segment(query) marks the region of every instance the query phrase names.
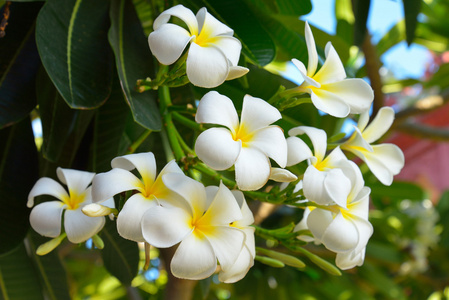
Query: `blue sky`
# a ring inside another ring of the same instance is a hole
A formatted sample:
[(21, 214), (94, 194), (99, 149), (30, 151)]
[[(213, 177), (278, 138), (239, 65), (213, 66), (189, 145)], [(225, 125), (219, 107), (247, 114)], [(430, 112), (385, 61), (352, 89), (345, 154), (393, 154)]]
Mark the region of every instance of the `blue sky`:
[[(424, 47), (414, 44), (408, 47), (406, 43), (402, 42), (388, 51), (381, 59), (385, 67), (392, 71), (397, 78), (419, 78), (423, 75), (426, 65), (431, 59), (430, 55)], [(395, 24), (404, 17), (403, 9), (401, 0), (376, 0), (371, 2), (370, 14), (368, 20), (368, 28), (373, 37), (373, 41), (376, 42)], [(332, 34), (335, 34), (336, 21), (334, 14), (334, 0), (312, 0), (313, 8), (311, 13), (300, 18), (307, 21), (315, 26)]]

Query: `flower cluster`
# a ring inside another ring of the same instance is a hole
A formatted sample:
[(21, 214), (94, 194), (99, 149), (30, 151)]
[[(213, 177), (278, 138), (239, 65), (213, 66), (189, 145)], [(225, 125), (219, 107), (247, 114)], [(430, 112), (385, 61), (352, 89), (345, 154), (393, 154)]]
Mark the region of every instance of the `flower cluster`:
[[(115, 214), (118, 233), (124, 238), (137, 242), (145, 242), (159, 248), (178, 247), (171, 261), (171, 271), (174, 276), (187, 279), (204, 279), (218, 270), (218, 279), (224, 282), (234, 282), (243, 278), (254, 263), (256, 257), (253, 218), (242, 191), (254, 191), (263, 188), (271, 180), (279, 182), (296, 182), (295, 195), (303, 195), (305, 212), (295, 231), (309, 230), (313, 236), (298, 234), (298, 238), (308, 242), (320, 243), (336, 254), (336, 263), (342, 270), (363, 264), (366, 245), (374, 230), (368, 218), (370, 188), (364, 186), (363, 176), (358, 166), (346, 157), (343, 151), (351, 152), (365, 162), (373, 174), (384, 184), (389, 185), (404, 165), (404, 156), (397, 146), (390, 144), (372, 145), (391, 127), (395, 112), (390, 108), (382, 108), (368, 126), (368, 111), (373, 100), (373, 90), (363, 79), (347, 79), (343, 65), (331, 43), (326, 44), (326, 60), (318, 71), (318, 57), (311, 29), (306, 22), (305, 35), (309, 57), (308, 66), (293, 58), (293, 63), (299, 70), (304, 82), (285, 94), (310, 94), (311, 101), (316, 108), (335, 117), (345, 117), (351, 114), (360, 114), (358, 125), (349, 139), (333, 146), (330, 153), (326, 131), (308, 126), (300, 126), (289, 129), (287, 138), (279, 125), (283, 115), (275, 106), (262, 99), (244, 95), (240, 117), (231, 99), (215, 91), (208, 91), (199, 101), (194, 120), (200, 124), (208, 124), (207, 129), (200, 132), (190, 153), (198, 157), (192, 160), (218, 176), (218, 171), (234, 171), (235, 185), (240, 190), (230, 190), (221, 180), (219, 186), (207, 186), (187, 176), (174, 160), (168, 162), (158, 175), (155, 156), (151, 152), (130, 154), (114, 158), (111, 163), (112, 170), (101, 174), (58, 168), (57, 174), (60, 181), (67, 185), (68, 191), (51, 178), (41, 178), (30, 192), (28, 206), (33, 206), (34, 197), (45, 194), (53, 196), (61, 201), (44, 202), (34, 207), (30, 216), (31, 226), (42, 235), (55, 238), (61, 236), (62, 215), (64, 211), (64, 233), (72, 243), (80, 243), (97, 234), (103, 227), (106, 215)], [(233, 35), (233, 30), (216, 19), (203, 8), (195, 15), (181, 4), (162, 13), (153, 23), (154, 30), (149, 36), (149, 48), (162, 65), (176, 64), (181, 76), (187, 76), (192, 84), (205, 88), (215, 87), (227, 80), (243, 76), (249, 69), (237, 66), (242, 45)], [(113, 200), (116, 195), (126, 202), (119, 210), (115, 209)], [(300, 175), (296, 168), (285, 169), (307, 162), (305, 172)], [(187, 29), (169, 22), (173, 16), (185, 23)]]

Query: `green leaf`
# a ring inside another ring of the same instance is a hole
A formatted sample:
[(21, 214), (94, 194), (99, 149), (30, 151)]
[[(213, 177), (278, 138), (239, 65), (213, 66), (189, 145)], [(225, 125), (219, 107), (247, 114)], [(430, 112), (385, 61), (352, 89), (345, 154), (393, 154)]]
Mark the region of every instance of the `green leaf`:
[(304, 15), (310, 13), (312, 9), (312, 5), (311, 1), (307, 0), (297, 1), (299, 0), (276, 0), (275, 2), (278, 8), (280, 14), (284, 15), (297, 16)]
[(354, 44), (359, 46), (363, 43), (366, 33), (366, 27), (370, 6), (371, 0), (353, 0), (353, 7), (355, 20), (354, 27)]
[(101, 238), (103, 239), (105, 246), (101, 253), (105, 266), (108, 271), (125, 285), (130, 285), (133, 278), (137, 275), (139, 258), (139, 250), (136, 242), (124, 239), (117, 233), (116, 222), (114, 222), (107, 220), (106, 224), (101, 233)]
[(105, 0), (90, 1), (86, 0), (47, 0), (37, 18), (36, 41), (41, 59), (48, 73), (58, 90), (70, 107), (90, 109), (100, 106), (109, 96), (111, 89), (113, 64), (111, 51), (107, 39), (107, 31), (109, 27), (108, 13), (109, 9), (109, 1)]
[(422, 0), (403, 0), (404, 14), (405, 18), (406, 40), (408, 45), (410, 46), (413, 41), (415, 35), (415, 31), (417, 26), (417, 18), (420, 11), (421, 5)]
[(336, 0), (335, 5), (335, 14), (337, 21), (336, 32), (338, 36), (345, 40), (347, 44), (352, 45), (353, 43), (353, 37), (355, 17), (352, 8), (352, 4), (351, 0)]
[(154, 72), (153, 58), (149, 49), (148, 43), (131, 0), (113, 0), (111, 6), (110, 14), (111, 22), (111, 28), (108, 35), (110, 43), (114, 51), (120, 81), (127, 101), (131, 108), (135, 121), (144, 127), (153, 130), (161, 130), (161, 118), (156, 104), (157, 94), (153, 91), (149, 91), (144, 93), (140, 93), (135, 90), (137, 80), (150, 76), (149, 72)]
[(43, 133), (43, 142), (41, 150), (45, 158), (52, 162), (58, 162), (59, 166), (66, 167), (70, 167), (83, 137), (90, 122), (94, 114), (94, 111), (72, 110), (64, 101), (46, 74), (42, 71), (39, 75), (37, 81), (37, 91), (38, 101)]
[[(39, 3), (29, 4), (11, 3), (8, 9), (14, 12), (14, 17), (8, 20), (8, 25), (5, 30), (6, 35), (1, 39), (2, 46), (0, 54), (0, 128), (10, 125), (20, 120), (29, 114), (32, 109), (36, 106), (35, 87), (35, 76), (40, 65), (40, 61), (35, 42), (34, 31), (34, 21), (42, 5)], [(0, 13), (3, 16), (5, 8), (4, 6)]]
[(35, 254), (38, 246), (48, 241), (48, 238), (43, 237), (33, 231), (29, 235), (27, 239), (31, 255), (33, 261), (42, 285), (46, 293), (47, 299), (55, 300), (64, 299), (70, 299), (70, 295), (69, 290), (67, 274), (64, 266), (62, 263), (57, 251), (55, 250), (45, 255), (41, 256)]
[(390, 205), (390, 201), (400, 201), (404, 199), (415, 200), (419, 201), (425, 198), (425, 193), (423, 189), (419, 186), (415, 184), (408, 182), (395, 181), (389, 186), (385, 186), (376, 180), (370, 184), (367, 180), (366, 185), (371, 188), (371, 197), (374, 203), (379, 209), (384, 205)]
[(379, 57), (394, 46), (404, 40), (405, 36), (405, 24), (403, 20), (401, 20), (396, 24), (390, 28), (390, 29), (381, 39), (377, 44), (376, 49)]
[(437, 86), (441, 89), (446, 89), (449, 85), (449, 83), (447, 79), (449, 75), (449, 63), (445, 63), (445, 64), (440, 65), (437, 72), (433, 74), (432, 78), (428, 81), (424, 83), (425, 88), (430, 88), (436, 86)]
[(35, 300), (44, 299), (40, 284), (32, 262), (28, 256), (23, 242), (20, 246), (13, 251), (3, 256), (0, 256), (0, 299), (5, 300), (26, 300), (31, 299)]
[(28, 194), (34, 184), (38, 178), (38, 164), (37, 153), (30, 121), (31, 119), (27, 118), (16, 124), (0, 131), (0, 140), (4, 142), (0, 148), (0, 205), (2, 209), (0, 211), (0, 254), (7, 252), (18, 246), (23, 240), (29, 228), (29, 215), (30, 209), (26, 206)]
[(114, 82), (111, 96), (105, 104), (99, 108), (95, 116), (94, 122), (94, 129), (92, 147), (91, 164), (92, 166), (90, 170), (97, 173), (107, 171), (111, 169), (111, 160), (117, 156), (122, 154), (120, 144), (128, 117), (131, 119), (130, 111), (125, 102), (120, 85), (117, 78)]
[(275, 56), (275, 46), (270, 36), (261, 24), (261, 19), (250, 10), (246, 3), (239, 0), (215, 1), (202, 0), (212, 15), (229, 25), (234, 30), (235, 34), (242, 42), (242, 52), (253, 61), (261, 66), (263, 66), (271, 62)]

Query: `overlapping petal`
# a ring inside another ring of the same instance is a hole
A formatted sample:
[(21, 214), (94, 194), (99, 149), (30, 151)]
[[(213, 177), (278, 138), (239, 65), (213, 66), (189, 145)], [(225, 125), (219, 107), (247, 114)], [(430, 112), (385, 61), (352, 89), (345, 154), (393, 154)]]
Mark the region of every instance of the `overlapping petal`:
[(340, 81), (332, 83), (326, 84), (322, 84), (322, 89), (323, 89), (341, 99), (348, 105), (350, 109), (350, 113), (359, 114), (369, 110), (371, 104), (374, 97), (374, 93), (370, 85), (363, 80), (364, 79), (355, 78), (353, 79), (347, 79)]
[(242, 219), (242, 213), (237, 201), (235, 201), (234, 196), (228, 188), (221, 182), (219, 188), (207, 210), (201, 218), (202, 222), (206, 223), (210, 225), (215, 225), (217, 226), (225, 224), (229, 224), (237, 220)]
[(238, 158), (235, 164), (235, 175), (237, 184), (240, 190), (256, 190), (260, 188), (268, 181), (271, 171), (270, 161), (264, 153), (257, 149), (251, 148), (242, 148)]
[(64, 214), (64, 227), (67, 234), (68, 240), (73, 243), (80, 243), (85, 241), (90, 238), (94, 235), (98, 233), (103, 227), (105, 223), (105, 217), (90, 217), (84, 214), (81, 210), (81, 208), (74, 210), (66, 210)]
[(44, 236), (51, 237), (56, 237), (60, 235), (61, 231), (61, 221), (62, 213), (64, 209), (64, 204), (60, 201), (48, 201), (37, 205), (33, 208), (30, 214), (30, 224), (33, 229), (40, 234)]
[(56, 181), (50, 178), (46, 177), (41, 177), (35, 184), (30, 192), (28, 196), (27, 206), (31, 208), (34, 204), (34, 198), (41, 195), (50, 195), (62, 201), (64, 199), (69, 197), (67, 191)]
[(156, 177), (156, 163), (155, 158), (153, 153), (149, 152), (145, 153), (140, 153), (130, 154), (123, 156), (114, 158), (111, 162), (112, 168), (118, 168), (130, 171), (134, 169), (137, 169), (145, 185), (148, 186), (153, 184)]
[(241, 119), (241, 123), (245, 128), (247, 132), (253, 132), (264, 127), (265, 127), (282, 118), (282, 116), (278, 110), (267, 102), (259, 98), (253, 97), (249, 95), (245, 95), (242, 108)]
[[(301, 135), (305, 133), (310, 139), (312, 143), (314, 150), (314, 157), (316, 157), (317, 161), (320, 162), (324, 159), (326, 153), (327, 143), (327, 136), (324, 130), (312, 127), (306, 126), (298, 126), (300, 127), (295, 127), (289, 130), (288, 134), (291, 136)], [(302, 146), (301, 148), (298, 150), (302, 150)], [(309, 155), (309, 152), (306, 154)]]
[(287, 152), (287, 143), (281, 128), (277, 126), (269, 126), (262, 128), (255, 131), (252, 136), (251, 141), (247, 143), (247, 147), (253, 147), (258, 149), (269, 157), (273, 159), (280, 167), (285, 167), (287, 162), (287, 156), (285, 155)]
[(249, 249), (245, 246), (240, 253), (234, 264), (225, 271), (221, 270), (218, 275), (219, 281), (227, 283), (233, 283), (238, 281), (242, 279), (246, 275), (248, 271), (254, 264), (254, 256), (251, 254)]
[(145, 213), (150, 209), (154, 208), (158, 204), (157, 201), (152, 201), (146, 198), (142, 194), (138, 193), (130, 197), (125, 203), (122, 209), (117, 217), (117, 229), (119, 234), (123, 237), (127, 239), (139, 242), (143, 242), (144, 238), (142, 232), (142, 218)]
[(231, 99), (215, 91), (211, 91), (203, 96), (198, 106), (197, 111), (195, 117), (195, 121), (199, 123), (215, 124), (224, 126), (228, 128), (234, 134), (239, 125), (239, 121), (238, 116), (233, 103)]
[(347, 116), (350, 112), (350, 108), (348, 104), (341, 98), (337, 95), (323, 89), (312, 89), (311, 98), (312, 102), (316, 108), (335, 117), (342, 118)]
[(342, 63), (336, 51), (329, 41), (325, 47), (326, 59), (323, 65), (318, 72), (314, 74), (312, 78), (318, 82), (322, 85), (328, 84), (336, 82), (342, 81), (346, 78), (346, 74)]
[(108, 172), (98, 174), (94, 177), (92, 185), (92, 192), (93, 202), (101, 202), (105, 200), (110, 198), (115, 195), (122, 192), (132, 190), (136, 190), (142, 193), (145, 191), (145, 187), (143, 183), (135, 175), (128, 171), (123, 169), (118, 168), (114, 168)]
[(171, 16), (177, 17), (178, 18), (185, 22), (188, 27), (191, 34), (196, 36), (198, 33), (198, 23), (196, 17), (191, 10), (187, 8), (182, 5), (177, 5), (170, 8), (161, 13), (155, 20), (153, 24), (154, 30), (158, 30), (162, 25), (167, 23), (170, 20)]
[(214, 16), (207, 12), (207, 9), (203, 7), (198, 12), (196, 16), (199, 26), (199, 30), (200, 34), (204, 34), (208, 36), (232, 36), (234, 32), (231, 28), (217, 20)]
[(376, 141), (386, 133), (393, 123), (395, 114), (394, 110), (390, 107), (382, 107), (377, 114), (373, 120), (363, 131), (363, 137), (367, 143), (372, 143)]
[(222, 128), (210, 128), (199, 135), (195, 144), (195, 152), (202, 161), (211, 167), (216, 170), (225, 170), (234, 165), (242, 149), (242, 142), (234, 140), (229, 130)]
[(171, 24), (163, 24), (156, 30), (149, 34), (148, 40), (149, 46), (151, 51), (157, 58), (159, 62), (165, 65), (170, 65), (179, 59), (184, 50), (194, 37), (192, 37), (188, 31), (181, 27), (177, 25)]
[(312, 152), (306, 143), (300, 139), (294, 136), (293, 136), (286, 138), (287, 144), (287, 154), (288, 152), (287, 161), (287, 166), (290, 166), (295, 165), (307, 159), (311, 159), (312, 157), (316, 162), (316, 158), (314, 158)]
[(70, 195), (74, 192), (77, 194), (80, 194), (85, 191), (95, 175), (95, 173), (88, 172), (70, 169), (66, 169), (58, 167), (57, 172), (58, 179), (62, 182), (67, 185)]

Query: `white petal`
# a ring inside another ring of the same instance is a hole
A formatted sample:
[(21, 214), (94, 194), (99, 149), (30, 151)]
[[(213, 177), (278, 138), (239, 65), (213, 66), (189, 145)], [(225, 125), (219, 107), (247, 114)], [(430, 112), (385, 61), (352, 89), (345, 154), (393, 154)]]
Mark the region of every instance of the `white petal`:
[(311, 232), (317, 241), (321, 242), (322, 237), (325, 231), (329, 225), (333, 220), (332, 213), (329, 211), (317, 208), (313, 210), (312, 210), (308, 216), (307, 219), (307, 227)]
[(186, 71), (188, 78), (193, 85), (205, 88), (213, 88), (222, 84), (226, 79), (229, 73), (230, 63), (223, 52), (213, 44), (203, 47), (198, 45), (192, 41), (189, 51), (186, 63)]
[(266, 155), (261, 152), (257, 149), (249, 148), (242, 148), (239, 156), (235, 164), (235, 175), (237, 184), (240, 190), (256, 190), (262, 187), (268, 181), (271, 171), (270, 162)]
[(131, 240), (138, 242), (143, 242), (144, 238), (142, 234), (142, 218), (145, 213), (150, 209), (151, 209), (158, 205), (156, 200), (149, 200), (142, 196), (143, 195), (139, 193), (132, 196), (128, 199), (120, 212), (117, 217), (117, 228), (118, 232), (123, 238)]
[(239, 125), (239, 121), (237, 113), (232, 100), (225, 96), (220, 94), (215, 91), (211, 91), (204, 95), (200, 101), (198, 107), (195, 118), (196, 123), (204, 123), (222, 125), (228, 128), (235, 133)]
[(352, 161), (347, 160), (349, 161), (341, 162), (340, 167), (345, 175), (351, 182), (351, 191), (349, 195), (348, 196), (348, 201), (352, 202), (359, 198), (359, 196), (358, 196), (364, 187), (364, 180), (361, 172), (358, 166)]
[(327, 171), (319, 171), (313, 165), (309, 166), (304, 174), (303, 184), (304, 196), (309, 200), (321, 205), (333, 204), (335, 203), (342, 207), (346, 207), (346, 203), (348, 195), (351, 189), (351, 182), (343, 173), (340, 169), (334, 169)]
[(225, 54), (226, 58), (230, 61), (232, 66), (237, 66), (239, 59), (242, 46), (240, 41), (237, 39), (231, 36), (222, 36), (214, 38), (213, 43), (216, 47), (217, 47)]
[[(304, 211), (303, 217), (299, 223), (295, 226), (294, 231), (295, 232), (304, 230), (308, 230), (307, 222), (308, 218), (309, 215), (311, 211), (310, 210), (307, 206)], [(315, 240), (314, 237), (312, 237), (308, 235), (300, 235), (296, 237), (298, 238), (297, 239), (307, 242), (312, 242)]]
[(321, 89), (326, 90), (326, 91), (335, 95), (349, 105), (350, 109), (350, 113), (359, 114), (369, 110), (370, 107), (374, 98), (374, 94), (373, 90), (370, 85), (362, 79), (356, 78), (354, 79), (347, 79), (340, 81), (332, 83), (326, 84), (327, 85), (322, 84)]
[(112, 168), (117, 168), (124, 169), (131, 172), (135, 167), (141, 176), (143, 181), (147, 187), (152, 185), (156, 177), (156, 163), (154, 155), (151, 151), (146, 153), (141, 153), (131, 154), (119, 157), (114, 158), (111, 162)]
[(160, 63), (166, 65), (170, 65), (177, 61), (190, 41), (194, 38), (190, 35), (188, 31), (181, 27), (177, 25), (171, 24), (163, 24), (155, 31), (151, 32), (148, 38), (149, 47), (152, 53), (157, 59)]
[(154, 31), (155, 29), (156, 31), (159, 27), (168, 22), (171, 16), (175, 16), (185, 22), (189, 29), (192, 35), (197, 35), (198, 31), (198, 23), (196, 18), (192, 11), (182, 5), (177, 5), (161, 13), (155, 20), (153, 24)]
[(369, 208), (369, 195), (371, 191), (369, 187), (363, 187), (356, 196), (352, 199), (348, 205), (348, 209), (350, 214), (359, 218), (366, 220), (368, 220)]
[(359, 240), (357, 245), (355, 249), (354, 248), (355, 253), (360, 252), (364, 250), (367, 244), (370, 237), (372, 236), (373, 232), (373, 227), (369, 221), (359, 218), (353, 218), (353, 220), (355, 224), (359, 234)]
[(335, 203), (341, 207), (346, 208), (348, 196), (351, 190), (351, 182), (344, 174), (341, 169), (333, 169), (328, 171), (324, 181), (324, 187), (326, 192)]
[(292, 182), (298, 179), (296, 175), (285, 169), (277, 168), (271, 168), (270, 178), (268, 179), (273, 180), (279, 182)]
[(197, 280), (206, 278), (213, 274), (217, 266), (217, 260), (213, 248), (207, 239), (203, 235), (198, 236), (195, 234), (191, 234), (184, 239), (176, 250), (171, 262), (171, 268), (172, 274), (176, 277), (186, 279)]
[(217, 186), (208, 186), (204, 189), (206, 189), (206, 198), (207, 200), (206, 207), (209, 207), (213, 201), (219, 189), (219, 187)]
[(60, 183), (50, 178), (46, 177), (41, 177), (35, 184), (28, 195), (28, 199), (27, 206), (31, 208), (34, 204), (34, 197), (42, 195), (50, 195), (60, 200), (67, 199), (69, 196), (66, 190), (62, 187)]
[(125, 191), (134, 190), (144, 191), (144, 186), (142, 182), (134, 175), (130, 172), (119, 168), (115, 168), (107, 172), (98, 174), (94, 177), (92, 185), (92, 194), (93, 202), (101, 202), (106, 200), (117, 194)]
[(173, 173), (169, 173), (162, 176), (162, 180), (167, 188), (176, 193), (186, 201), (192, 211), (193, 217), (194, 219), (198, 218), (203, 215), (203, 214), (207, 208), (206, 204), (207, 204), (206, 192), (205, 188), (203, 184), (188, 177), (182, 174)]
[(219, 272), (218, 277), (219, 281), (227, 283), (233, 283), (238, 281), (242, 279), (246, 275), (249, 270), (254, 264), (254, 258), (251, 254), (247, 247), (243, 247), (243, 248), (234, 264), (226, 271), (222, 270)]
[(275, 161), (280, 167), (284, 168), (287, 162), (287, 143), (281, 128), (277, 126), (269, 126), (257, 130), (254, 132), (250, 142), (248, 142), (246, 146), (251, 147), (255, 147), (257, 148)]
[(313, 35), (309, 25), (307, 21), (306, 20), (305, 27), (305, 36), (308, 53), (308, 61), (307, 76), (309, 77), (313, 77), (316, 71), (318, 64), (318, 55), (316, 49), (316, 47)]
[(350, 112), (350, 108), (348, 104), (342, 99), (335, 94), (329, 92), (323, 89), (314, 89), (311, 94), (311, 98), (312, 102), (316, 108), (335, 117), (342, 118), (347, 116)]
[(312, 78), (321, 84), (321, 85), (330, 83), (340, 81), (346, 78), (346, 74), (342, 63), (337, 53), (333, 47), (329, 42), (326, 46), (326, 59), (323, 65), (319, 71)]
[(344, 143), (341, 146), (342, 149), (350, 151), (360, 149), (358, 150), (362, 150), (364, 149), (370, 152), (373, 152), (372, 147), (363, 137), (361, 132), (358, 127), (354, 127), (354, 132), (348, 140)]
[(143, 237), (145, 238), (146, 242), (156, 247), (165, 248), (170, 247), (178, 243), (194, 230), (191, 225), (192, 217), (189, 212), (181, 208), (173, 207), (168, 208), (160, 206), (156, 206), (147, 210), (142, 219), (142, 227)]
[(347, 161), (349, 161), (343, 153), (339, 146), (333, 150), (332, 151), (325, 159), (322, 164), (326, 166), (328, 168), (339, 168), (341, 164)]
[(361, 157), (367, 164), (372, 173), (385, 185), (391, 185), (393, 180), (393, 176), (399, 173), (403, 167), (405, 161), (403, 153), (399, 147), (393, 144), (382, 144), (372, 146), (374, 152), (363, 151), (364, 157), (365, 158)]
[(237, 259), (244, 245), (245, 238), (245, 234), (242, 230), (235, 228), (227, 226), (215, 226), (213, 233), (206, 236), (213, 248), (216, 256), (219, 262), (222, 269), (226, 271), (232, 267)]
[(378, 112), (374, 119), (362, 133), (363, 137), (368, 143), (372, 143), (376, 141), (383, 135), (386, 133), (393, 123), (395, 115), (394, 110), (390, 107), (382, 107)]
[[(307, 71), (305, 68), (304, 64), (300, 61), (296, 59), (292, 59), (293, 64), (296, 66), (300, 73), (304, 81), (303, 82), (300, 86), (302, 88), (313, 87), (320, 88), (321, 86), (321, 84), (317, 82), (313, 79), (311, 77), (307, 76)], [(310, 89), (309, 90), (308, 88), (307, 93), (310, 93)]]
[(242, 214), (239, 206), (234, 196), (228, 188), (222, 183), (220, 183), (220, 186), (212, 202), (203, 216), (201, 217), (200, 222), (209, 226), (213, 225), (215, 226), (224, 225), (228, 225), (233, 222), (242, 219)]
[(63, 210), (64, 204), (60, 201), (50, 201), (48, 202), (44, 202), (37, 205), (33, 208), (30, 214), (30, 224), (33, 229), (40, 234), (44, 236), (51, 237), (56, 237), (60, 235), (61, 231), (61, 218)]
[(249, 95), (245, 95), (243, 102), (241, 117), (241, 126), (244, 126), (247, 132), (252, 132), (256, 130), (269, 125), (278, 120), (282, 118), (280, 112), (274, 107), (267, 102), (259, 98), (253, 97)]
[(243, 76), (249, 72), (249, 69), (244, 67), (238, 66), (230, 66), (228, 75), (227, 76), (226, 80), (232, 80)]
[[(298, 138), (294, 136), (286, 138), (287, 144), (287, 149), (288, 154), (287, 159), (287, 166), (290, 166), (295, 165), (303, 161), (312, 157), (313, 157), (313, 154), (305, 142)], [(289, 135), (290, 133), (292, 131), (289, 131)]]
[(343, 252), (355, 249), (359, 241), (360, 237), (359, 233), (355, 225), (352, 220), (347, 219), (340, 213), (338, 213), (333, 220), (326, 229), (323, 235), (321, 240), (325, 247), (330, 250), (334, 252)]
[(70, 194), (80, 194), (84, 192), (92, 181), (95, 175), (95, 173), (70, 169), (65, 169), (58, 167), (57, 170), (57, 175), (60, 181), (67, 185)]
[(343, 270), (347, 270), (357, 266), (361, 266), (363, 264), (365, 255), (365, 249), (362, 249), (364, 250), (360, 252), (356, 254), (355, 255), (355, 251), (337, 253), (336, 258), (336, 263), (337, 267)]
[(64, 227), (67, 234), (68, 240), (73, 243), (80, 243), (85, 241), (90, 238), (94, 235), (98, 233), (103, 227), (105, 223), (105, 217), (89, 217), (82, 212), (80, 207), (79, 209), (73, 210), (66, 210), (64, 216)]
[(370, 116), (369, 115), (369, 111), (364, 111), (366, 112), (361, 113), (359, 117), (358, 123), (357, 124), (357, 128), (362, 132), (363, 132), (365, 128), (369, 121)]
[(242, 192), (237, 190), (233, 190), (231, 191), (235, 198), (239, 206), (242, 213), (242, 217), (241, 219), (234, 222), (233, 224), (237, 227), (244, 230), (243, 227), (248, 226), (254, 223), (254, 219), (253, 214), (249, 208)]
[(199, 30), (200, 34), (206, 34), (207, 36), (214, 37), (219, 35), (223, 35), (232, 36), (233, 34), (233, 30), (218, 20), (213, 16), (206, 11), (208, 10), (204, 7), (198, 11), (196, 17), (198, 21)]
[(310, 139), (314, 148), (314, 155), (317, 159), (319, 163), (322, 161), (326, 153), (327, 143), (327, 136), (325, 131), (321, 129), (316, 128), (307, 126), (299, 126), (289, 130), (288, 135), (293, 136), (300, 135), (305, 133)]
[(195, 144), (195, 152), (202, 161), (215, 170), (225, 170), (231, 167), (235, 163), (240, 152), (242, 143), (233, 139), (230, 131), (224, 128), (210, 128), (199, 135)]

